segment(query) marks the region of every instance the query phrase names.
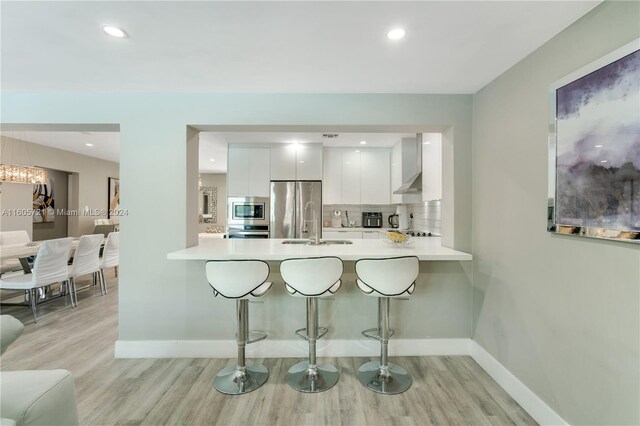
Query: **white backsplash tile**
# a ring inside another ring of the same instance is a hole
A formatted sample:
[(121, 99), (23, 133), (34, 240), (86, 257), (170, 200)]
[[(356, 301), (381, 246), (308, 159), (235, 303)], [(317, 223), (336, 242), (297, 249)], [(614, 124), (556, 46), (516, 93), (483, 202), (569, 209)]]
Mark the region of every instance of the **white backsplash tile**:
[[(441, 234), (441, 201), (430, 201), (428, 202), (407, 204), (409, 214), (413, 214), (413, 219), (410, 219), (410, 229)], [(332, 218), (332, 212), (339, 209), (342, 213), (342, 222), (345, 227), (347, 225), (346, 212), (348, 212), (351, 220), (355, 220), (357, 228), (362, 225), (362, 212), (381, 212), (383, 217), (383, 227), (388, 227), (388, 217), (396, 212), (397, 205), (393, 204), (387, 205), (323, 205), (323, 222), (330, 222)]]

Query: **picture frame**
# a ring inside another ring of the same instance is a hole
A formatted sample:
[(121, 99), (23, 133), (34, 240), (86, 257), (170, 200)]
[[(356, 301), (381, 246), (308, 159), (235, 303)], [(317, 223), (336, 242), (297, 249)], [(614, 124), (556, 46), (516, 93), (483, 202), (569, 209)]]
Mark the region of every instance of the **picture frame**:
[(107, 218), (110, 219), (112, 215), (111, 212), (116, 211), (120, 209), (120, 197), (119, 178), (108, 177), (108, 193), (107, 214)]
[(549, 126), (548, 149), (549, 157), (547, 221), (547, 231), (557, 234), (596, 238), (640, 244), (640, 39), (637, 39), (551, 84), (549, 92)]

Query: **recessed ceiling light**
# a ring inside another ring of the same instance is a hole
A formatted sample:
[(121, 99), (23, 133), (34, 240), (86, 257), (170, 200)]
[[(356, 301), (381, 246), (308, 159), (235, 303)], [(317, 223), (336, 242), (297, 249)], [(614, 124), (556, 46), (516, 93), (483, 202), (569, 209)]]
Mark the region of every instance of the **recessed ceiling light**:
[(104, 32), (109, 35), (118, 38), (128, 38), (128, 34), (122, 29), (114, 26), (106, 25), (104, 25), (101, 27)]
[(387, 37), (392, 40), (398, 40), (402, 39), (405, 35), (406, 33), (404, 29), (400, 28), (396, 28), (391, 30), (387, 33)]
[(208, 160), (213, 162), (216, 160), (213, 158), (211, 158)]
[(364, 141), (360, 141), (361, 146), (362, 145), (364, 145), (368, 142)]
[(93, 147), (95, 145), (91, 143), (85, 143), (85, 145), (89, 147)]
[(603, 163), (607, 163), (609, 161), (605, 160), (602, 160), (599, 162)]
[(431, 143), (429, 142), (423, 142), (423, 145), (427, 145)]
[(600, 144), (593, 146), (596, 148), (600, 148), (604, 146)]
[(304, 163), (304, 160), (301, 160), (298, 162), (303, 163)]

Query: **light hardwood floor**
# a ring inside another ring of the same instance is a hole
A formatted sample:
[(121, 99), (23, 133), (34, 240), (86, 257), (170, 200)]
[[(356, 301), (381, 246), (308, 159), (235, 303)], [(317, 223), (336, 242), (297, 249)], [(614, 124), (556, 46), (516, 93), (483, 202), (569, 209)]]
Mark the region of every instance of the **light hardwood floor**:
[[(219, 359), (114, 359), (114, 346), (118, 333), (117, 279), (110, 270), (106, 275), (110, 294), (100, 297), (99, 287), (92, 287), (78, 293), (79, 306), (73, 310), (66, 300), (59, 299), (39, 306), (39, 321), (34, 325), (29, 309), (22, 307), (2, 307), (2, 314), (13, 314), (25, 324), (25, 332), (1, 358), (0, 369), (5, 370), (65, 368), (71, 371), (75, 378), (77, 401), (82, 425), (159, 425), (163, 424), (206, 425), (423, 425), (439, 424), (460, 425), (485, 425), (536, 424), (532, 418), (468, 356), (410, 357), (394, 359), (411, 373), (414, 384), (405, 394), (393, 396), (383, 396), (369, 391), (360, 385), (353, 372), (368, 358), (338, 358), (329, 360), (339, 368), (342, 376), (337, 386), (321, 394), (305, 394), (296, 392), (286, 384), (286, 372), (295, 359), (260, 359), (270, 370), (270, 379), (262, 388), (243, 396), (226, 396), (214, 390), (211, 384), (217, 371), (234, 361)], [(78, 285), (86, 285), (88, 280), (79, 281)]]

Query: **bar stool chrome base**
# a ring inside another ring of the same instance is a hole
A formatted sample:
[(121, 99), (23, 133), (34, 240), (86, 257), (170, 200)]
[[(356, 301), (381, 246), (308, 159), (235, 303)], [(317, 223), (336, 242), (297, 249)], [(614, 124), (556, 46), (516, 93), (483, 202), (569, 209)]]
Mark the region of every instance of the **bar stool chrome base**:
[(375, 392), (383, 394), (399, 394), (404, 392), (409, 389), (412, 383), (412, 379), (408, 372), (397, 364), (388, 362), (386, 369), (382, 369), (379, 361), (371, 361), (360, 366), (357, 373), (357, 377), (362, 385)]
[(257, 389), (265, 383), (269, 376), (268, 368), (261, 364), (249, 364), (244, 367), (245, 371), (241, 372), (237, 367), (228, 367), (218, 372), (213, 382), (214, 386), (219, 392), (230, 395), (235, 395), (247, 393)]
[(309, 361), (303, 361), (294, 365), (288, 370), (287, 379), (287, 383), (293, 388), (301, 392), (310, 393), (314, 393), (326, 391), (336, 385), (339, 380), (339, 373), (337, 369), (333, 364), (327, 363), (321, 363), (317, 364), (315, 369), (309, 369)]

